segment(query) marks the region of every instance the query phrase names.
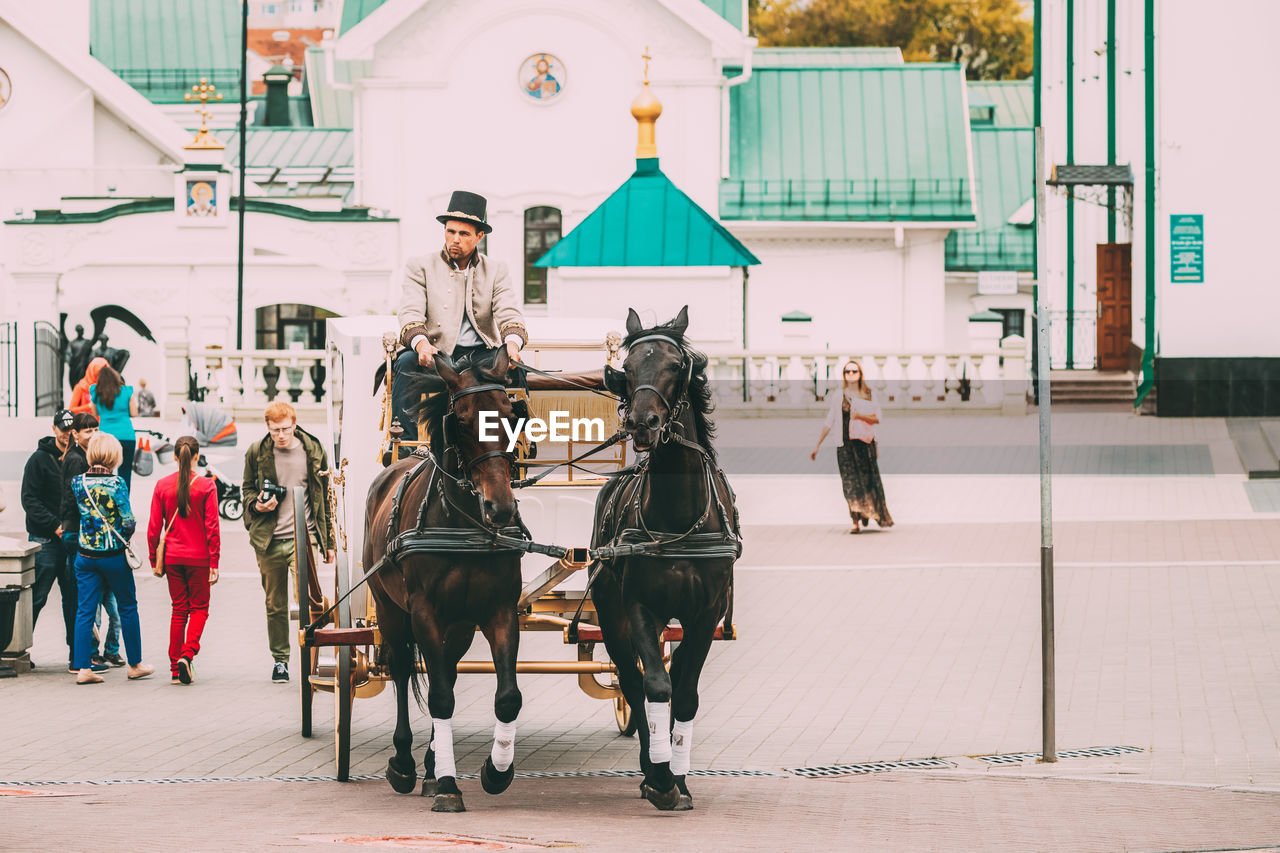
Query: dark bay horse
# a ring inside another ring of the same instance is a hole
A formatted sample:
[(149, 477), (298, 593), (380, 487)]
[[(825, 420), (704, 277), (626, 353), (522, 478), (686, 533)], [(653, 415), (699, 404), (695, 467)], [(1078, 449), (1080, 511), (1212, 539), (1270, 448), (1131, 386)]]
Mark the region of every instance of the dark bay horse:
[(444, 420), (442, 459), (409, 457), (389, 466), (372, 483), (366, 508), (365, 566), (385, 563), (370, 579), (385, 657), (396, 688), (397, 723), (393, 738), (396, 753), (388, 762), (386, 777), (399, 793), (412, 793), (417, 779), (407, 701), (410, 684), (421, 702), (416, 659), (421, 655), (428, 680), (427, 705), (432, 721), (432, 739), (424, 757), (423, 796), (434, 796), (432, 811), (465, 811), (456, 780), (452, 730), (458, 662), (471, 645), (478, 626), (490, 645), (497, 678), (494, 746), (481, 771), (482, 786), (489, 793), (502, 793), (513, 779), (515, 724), (523, 701), (515, 680), (519, 633), (516, 605), (521, 589), (520, 552), (492, 547), (492, 533), (519, 534), (510, 527), (516, 520), (516, 502), (511, 488), (512, 458), (503, 448), (501, 428), (498, 441), (481, 441), (480, 412), (493, 411), (506, 421), (514, 415), (505, 388), (510, 366), (505, 348), (486, 358), (487, 364), (458, 368), (444, 355), (435, 355), (436, 369), (445, 386), (449, 408)]
[[(606, 368), (606, 385), (625, 401), (625, 426), (641, 456), (634, 474), (612, 480), (598, 495), (593, 546), (601, 556), (591, 593), (608, 653), (617, 666), (620, 687), (638, 722), (643, 795), (659, 810), (683, 810), (693, 807), (686, 781), (698, 703), (698, 681), (718, 625), (729, 603), (733, 564), (742, 551), (733, 494), (715, 459), (706, 357), (688, 348), (684, 335), (688, 325), (687, 305), (673, 321), (646, 330), (633, 309), (628, 314), (624, 371)], [(672, 617), (679, 620), (684, 637), (672, 656), (669, 674), (664, 664), (659, 636)]]

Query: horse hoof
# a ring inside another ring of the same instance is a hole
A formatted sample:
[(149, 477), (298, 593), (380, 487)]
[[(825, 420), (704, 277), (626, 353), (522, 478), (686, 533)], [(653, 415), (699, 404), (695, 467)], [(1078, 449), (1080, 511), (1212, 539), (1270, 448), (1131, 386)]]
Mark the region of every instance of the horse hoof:
[(466, 811), (461, 794), (443, 793), (435, 795), (431, 810), (434, 812), (457, 813)]
[(416, 769), (407, 773), (397, 768), (394, 757), (388, 761), (386, 777), (391, 786), (397, 793), (406, 794), (412, 793), (417, 781)]
[(487, 757), (480, 772), (480, 779), (484, 791), (492, 795), (500, 794), (507, 790), (514, 777), (514, 763), (505, 771), (498, 771), (492, 762), (491, 757)]
[(669, 791), (660, 792), (648, 785), (643, 785), (642, 791), (645, 798), (659, 810), (667, 811), (676, 810), (681, 796), (680, 792), (674, 784)]
[(438, 790), (438, 784), (436, 778), (424, 778), (423, 781), (420, 795), (424, 797), (436, 797)]
[(674, 806), (672, 810), (677, 811), (687, 811), (693, 809), (693, 803), (691, 795), (681, 793), (678, 796), (676, 805)]

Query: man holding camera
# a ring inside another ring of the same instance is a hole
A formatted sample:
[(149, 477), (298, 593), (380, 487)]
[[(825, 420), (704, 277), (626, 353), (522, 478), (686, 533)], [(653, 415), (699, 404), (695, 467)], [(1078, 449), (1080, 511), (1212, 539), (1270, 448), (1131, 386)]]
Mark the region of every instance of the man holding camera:
[[(327, 455), (320, 441), (296, 425), (296, 411), (287, 402), (273, 402), (264, 410), (268, 436), (246, 450), (242, 498), (245, 509), (244, 518), (257, 559), (264, 591), (269, 645), (274, 662), (271, 680), (281, 684), (289, 681), (288, 663), (290, 658), (289, 621), (289, 583), (295, 557), (295, 516), (291, 490), (293, 486), (304, 486), (306, 491), (306, 523), (309, 539), (323, 551), (325, 563), (333, 563), (335, 555), (330, 526), (326, 485), (319, 475), (328, 469)], [(311, 613), (317, 616), (322, 608), (319, 580), (314, 572), (309, 575), (309, 596)]]

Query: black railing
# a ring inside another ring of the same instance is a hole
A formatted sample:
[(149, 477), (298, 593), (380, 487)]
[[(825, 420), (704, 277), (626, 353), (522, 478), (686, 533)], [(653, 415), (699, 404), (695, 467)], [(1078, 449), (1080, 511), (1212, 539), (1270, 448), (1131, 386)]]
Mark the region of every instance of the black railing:
[(162, 97), (180, 99), (204, 78), (224, 96), (224, 102), (239, 99), (239, 68), (229, 68), (179, 69), (122, 68), (112, 69), (114, 73), (131, 86), (151, 98)]
[(0, 323), (0, 413), (15, 418), (18, 412), (18, 405), (17, 322)]
[(879, 179), (851, 180), (778, 178), (774, 179), (731, 179), (722, 181), (720, 191), (720, 215), (724, 220), (749, 218), (814, 220), (851, 219), (889, 220), (901, 218), (951, 220), (969, 220), (974, 216), (968, 179)]
[(945, 265), (948, 270), (966, 271), (987, 270), (1006, 270), (1029, 271), (1035, 268), (1035, 253), (1032, 233), (1028, 230), (1024, 233), (1011, 233), (1006, 231), (988, 232), (954, 231), (948, 236), (945, 247)]
[(63, 407), (64, 397), (63, 387), (64, 359), (61, 346), (61, 337), (59, 331), (50, 323), (38, 320), (34, 325), (35, 416), (50, 416)]

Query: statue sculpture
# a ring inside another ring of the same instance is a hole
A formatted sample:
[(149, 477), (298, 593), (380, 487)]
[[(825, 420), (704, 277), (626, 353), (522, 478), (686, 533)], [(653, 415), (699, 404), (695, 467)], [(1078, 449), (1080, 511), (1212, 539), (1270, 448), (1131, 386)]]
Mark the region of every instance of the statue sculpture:
[(130, 356), (129, 350), (109, 346), (108, 337), (104, 331), (108, 319), (114, 318), (123, 322), (145, 339), (155, 344), (156, 340), (146, 324), (129, 310), (117, 305), (104, 305), (93, 308), (89, 313), (95, 327), (91, 338), (84, 338), (84, 325), (75, 325), (76, 338), (70, 340), (64, 332), (68, 314), (60, 314), (60, 334), (62, 358), (67, 367), (69, 385), (73, 390), (84, 374), (90, 361), (95, 357), (104, 357), (117, 372), (122, 372)]

